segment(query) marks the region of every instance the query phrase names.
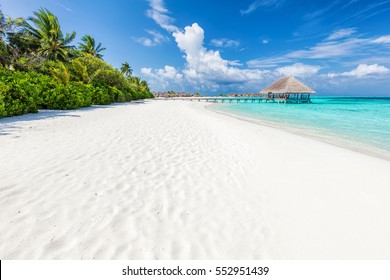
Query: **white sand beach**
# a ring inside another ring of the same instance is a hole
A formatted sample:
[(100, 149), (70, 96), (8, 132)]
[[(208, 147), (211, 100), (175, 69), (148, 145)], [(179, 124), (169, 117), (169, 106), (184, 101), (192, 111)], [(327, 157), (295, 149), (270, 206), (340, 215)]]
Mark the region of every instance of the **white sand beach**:
[(97, 107), (71, 111), (45, 111), (38, 114), (0, 120), (0, 259), (390, 259), (390, 162), (283, 131), (227, 116), (205, 109), (205, 102), (156, 101)]

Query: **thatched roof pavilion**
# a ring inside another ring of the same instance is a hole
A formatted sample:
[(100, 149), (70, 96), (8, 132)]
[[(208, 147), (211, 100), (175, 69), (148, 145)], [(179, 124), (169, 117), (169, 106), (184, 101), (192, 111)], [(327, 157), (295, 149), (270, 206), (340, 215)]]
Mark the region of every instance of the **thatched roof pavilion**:
[(259, 92), (264, 95), (268, 95), (268, 100), (274, 100), (288, 102), (298, 102), (296, 103), (310, 102), (310, 95), (316, 93), (315, 91), (294, 77), (292, 76), (287, 76), (281, 78), (272, 84), (268, 87)]

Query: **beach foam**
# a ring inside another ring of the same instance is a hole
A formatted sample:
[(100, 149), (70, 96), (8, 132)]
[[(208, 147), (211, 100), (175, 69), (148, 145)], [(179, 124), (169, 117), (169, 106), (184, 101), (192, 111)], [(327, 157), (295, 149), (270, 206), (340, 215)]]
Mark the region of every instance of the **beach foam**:
[(390, 162), (275, 129), (218, 114), (205, 109), (205, 103), (178, 101), (156, 101), (143, 103), (105, 106), (65, 112), (59, 111), (48, 111), (16, 118), (0, 120), (0, 171), (0, 259), (7, 259), (386, 259), (390, 258), (390, 231), (389, 178)]

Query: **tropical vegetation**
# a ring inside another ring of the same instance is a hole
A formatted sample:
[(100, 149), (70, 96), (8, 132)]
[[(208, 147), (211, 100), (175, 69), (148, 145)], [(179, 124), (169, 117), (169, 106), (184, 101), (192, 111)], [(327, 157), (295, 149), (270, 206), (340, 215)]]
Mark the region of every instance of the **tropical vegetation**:
[(33, 13), (33, 16), (26, 19), (21, 18), (13, 19), (5, 17), (0, 6), (0, 118), (5, 117), (38, 112), (39, 109), (74, 109), (94, 105), (109, 104), (115, 102), (127, 102), (138, 99), (152, 98), (153, 96), (149, 89), (148, 83), (132, 75), (132, 68), (128, 62), (124, 62), (120, 69), (116, 69), (111, 65), (104, 61), (102, 53), (105, 49), (101, 43), (97, 43), (91, 35), (84, 35), (76, 48), (74, 44), (76, 32), (64, 33), (62, 29), (58, 18), (48, 10), (43, 8)]

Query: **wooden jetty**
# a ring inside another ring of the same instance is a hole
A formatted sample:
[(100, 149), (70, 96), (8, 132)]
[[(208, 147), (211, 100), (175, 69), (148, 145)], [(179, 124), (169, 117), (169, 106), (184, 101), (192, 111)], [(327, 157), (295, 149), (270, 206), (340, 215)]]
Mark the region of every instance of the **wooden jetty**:
[(169, 99), (178, 100), (196, 101), (200, 102), (200, 101), (216, 103), (255, 103), (268, 102), (267, 98), (263, 97), (264, 96), (248, 97), (232, 97), (210, 96), (206, 97), (202, 96), (204, 97), (174, 97)]
[(311, 101), (304, 96), (296, 96), (291, 95), (287, 96), (275, 96), (272, 95), (268, 96), (244, 97), (211, 97), (213, 96), (207, 97), (179, 97), (159, 98), (156, 99), (190, 101), (218, 103), (260, 103), (264, 102), (287, 103), (306, 103)]

